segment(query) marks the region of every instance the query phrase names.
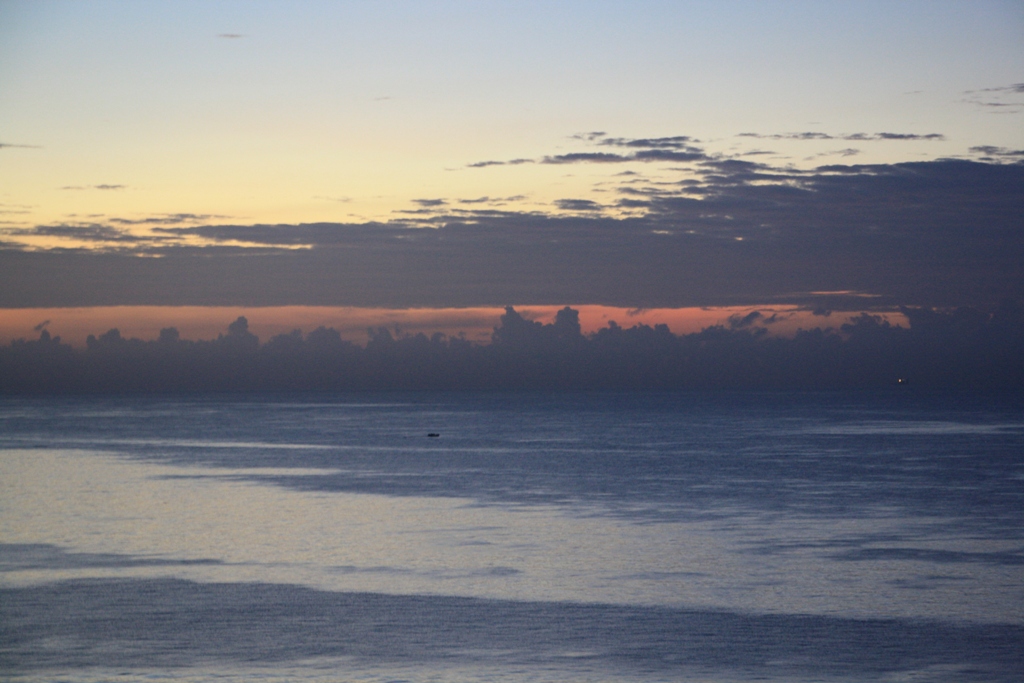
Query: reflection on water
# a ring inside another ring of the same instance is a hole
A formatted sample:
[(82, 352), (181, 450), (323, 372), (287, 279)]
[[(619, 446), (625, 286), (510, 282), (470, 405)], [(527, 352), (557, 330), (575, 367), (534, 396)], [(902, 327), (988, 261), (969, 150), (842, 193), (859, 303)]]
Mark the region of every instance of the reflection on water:
[[(19, 566), (8, 548), (0, 581), (10, 586), (81, 577), (169, 576), (202, 581), (294, 583), (326, 590), (457, 595), (492, 598), (709, 607), (760, 612), (973, 619), (980, 621), (1023, 622), (1024, 604), (1004, 599), (1022, 586), (1020, 542), (953, 536), (934, 520), (901, 516), (834, 520), (775, 517), (741, 512), (720, 519), (640, 524), (593, 508), (569, 510), (553, 506), (482, 506), (465, 499), (297, 491), (247, 480), (261, 475), (237, 468), (224, 470), (156, 464), (86, 451), (10, 450), (0, 465), (0, 497), (3, 501), (2, 539), (24, 557), (26, 547), (42, 544), (52, 547), (28, 566)], [(290, 476), (317, 476), (315, 470)]]
[(836, 425), (816, 426), (805, 429), (807, 433), (846, 435), (881, 435), (885, 434), (902, 435), (979, 435), (1006, 433), (1017, 434), (1024, 432), (1024, 422), (1013, 422), (1001, 424), (977, 424), (948, 421), (921, 421), (907, 420), (901, 421), (878, 420), (861, 423), (853, 423)]
[(756, 615), (646, 607), (520, 601), (510, 602), (439, 596), (396, 596), (355, 593), (325, 593), (299, 587), (252, 583), (211, 584), (168, 580), (84, 581), (7, 591), (6, 600), (11, 613), (32, 615), (11, 620), (17, 631), (7, 655), (10, 665), (24, 662), (82, 668), (99, 663), (106, 667), (167, 669), (219, 661), (241, 662), (246, 665), (279, 663), (288, 674), (297, 675), (316, 666), (339, 668), (346, 674), (333, 680), (384, 679), (381, 670), (408, 667), (407, 676), (415, 680), (483, 680), (501, 670), (506, 680), (559, 680), (623, 680), (886, 680), (894, 670), (911, 680), (1010, 681), (1021, 665), (1024, 628), (788, 615)]
[(201, 672), (234, 680), (679, 680), (1019, 680), (1024, 667), (1024, 437), (1017, 400), (893, 403), (892, 397), (742, 396), (515, 395), (499, 396), (422, 395), (310, 401), (113, 399), (0, 402), (0, 667), (51, 680), (103, 680), (102, 666), (120, 666), (125, 680), (201, 680)]

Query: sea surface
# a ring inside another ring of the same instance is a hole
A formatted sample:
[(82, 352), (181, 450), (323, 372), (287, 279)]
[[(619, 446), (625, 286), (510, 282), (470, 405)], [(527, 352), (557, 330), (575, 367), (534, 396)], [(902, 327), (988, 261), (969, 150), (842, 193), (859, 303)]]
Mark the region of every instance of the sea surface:
[(1024, 681), (1024, 396), (891, 393), (375, 393), (331, 395), (0, 399), (0, 679), (12, 681), (149, 683), (199, 681), (429, 682), (752, 681)]

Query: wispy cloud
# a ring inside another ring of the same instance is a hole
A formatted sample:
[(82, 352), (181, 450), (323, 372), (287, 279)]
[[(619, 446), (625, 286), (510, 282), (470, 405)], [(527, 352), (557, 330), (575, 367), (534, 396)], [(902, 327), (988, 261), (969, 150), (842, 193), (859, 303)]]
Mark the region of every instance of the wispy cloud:
[(1024, 161), (1024, 149), (1016, 150), (1012, 150), (1004, 147), (990, 146), (976, 146), (968, 149), (970, 153), (978, 155), (982, 160), (989, 161), (994, 161), (1015, 162)]
[(19, 229), (8, 231), (9, 235), (23, 237), (55, 237), (84, 242), (113, 243), (130, 243), (135, 244), (152, 241), (152, 239), (143, 237), (133, 234), (125, 229), (103, 224), (56, 224), (35, 226), (31, 228)]
[(749, 132), (737, 134), (737, 137), (780, 140), (834, 140), (857, 141), (883, 141), (887, 140), (902, 141), (941, 141), (946, 139), (943, 134), (935, 133), (920, 134), (912, 133), (899, 133), (885, 132), (871, 133), (833, 134), (809, 131), (811, 132), (798, 132), (767, 134)]
[(6, 143), (0, 142), (0, 149), (10, 148), (33, 149), (41, 149), (42, 147), (38, 145), (22, 144)]
[(505, 161), (495, 160), (490, 160), (471, 163), (466, 166), (469, 168), (482, 168), (492, 166), (515, 165), (534, 163), (534, 160), (525, 158), (519, 158)]
[(816, 154), (805, 158), (805, 160), (811, 160), (824, 157), (836, 156), (847, 157), (858, 155), (861, 151), (855, 148), (846, 148), (844, 149), (827, 151)]
[(592, 131), (590, 132), (580, 133), (570, 136), (570, 139), (593, 142), (607, 135), (604, 131)]
[(76, 186), (64, 186), (58, 189), (65, 190), (118, 190), (127, 189), (127, 186), (122, 184), (96, 184), (98, 185)]
[(656, 138), (607, 138), (605, 132), (594, 132), (570, 136), (574, 139), (602, 146), (609, 146), (635, 150), (625, 154), (608, 152), (574, 152), (544, 156), (538, 160), (521, 158), (508, 161), (489, 160), (468, 164), (468, 168), (481, 168), (492, 166), (534, 163), (553, 165), (590, 163), (599, 164), (611, 164), (633, 162), (691, 162), (708, 158), (703, 149), (692, 145), (696, 140), (688, 136), (676, 136)]
[(168, 225), (191, 224), (216, 220), (223, 220), (231, 218), (230, 216), (214, 214), (176, 213), (172, 214), (165, 214), (150, 216), (143, 218), (121, 218), (117, 217), (106, 219), (111, 223), (122, 225)]
[(688, 136), (670, 136), (657, 138), (605, 138), (599, 142), (603, 145), (635, 148), (656, 149), (665, 149), (701, 151), (692, 144), (700, 141)]
[(544, 157), (541, 162), (545, 164), (564, 164), (587, 163), (619, 163), (634, 160), (632, 155), (625, 155), (609, 153), (595, 152), (584, 152), (580, 153), (571, 153), (549, 156)]
[(526, 199), (526, 195), (516, 195), (507, 197), (492, 197), (486, 196), (468, 199), (458, 199), (458, 203), (466, 205), (484, 204), (497, 205), (503, 205), (507, 203), (522, 201)]
[(555, 206), (560, 209), (565, 211), (582, 212), (588, 212), (601, 211), (604, 207), (600, 204), (591, 200), (579, 199), (559, 199), (554, 202)]
[(1000, 113), (1018, 113), (1024, 110), (1024, 83), (1017, 83), (1012, 85), (965, 91), (966, 98), (964, 102)]
[[(687, 135), (647, 138), (608, 137), (603, 131), (573, 135), (572, 139), (603, 147), (617, 147), (623, 152), (585, 151), (569, 152), (544, 156), (538, 159), (517, 159), (509, 161), (492, 160), (476, 162), (467, 166), (471, 168), (527, 163), (536, 163), (549, 165), (590, 164), (608, 164), (665, 162), (682, 164), (703, 163), (716, 163), (728, 157), (718, 154), (712, 154), (699, 144), (700, 140)], [(813, 131), (765, 134), (751, 132), (741, 133), (736, 137), (777, 140), (836, 141), (945, 141), (945, 135), (938, 133), (906, 133), (892, 132), (833, 134)], [(812, 159), (823, 156), (851, 156), (861, 153), (858, 149), (844, 148), (823, 152), (807, 158)], [(739, 156), (769, 155), (774, 153), (762, 150), (752, 150), (733, 154)]]

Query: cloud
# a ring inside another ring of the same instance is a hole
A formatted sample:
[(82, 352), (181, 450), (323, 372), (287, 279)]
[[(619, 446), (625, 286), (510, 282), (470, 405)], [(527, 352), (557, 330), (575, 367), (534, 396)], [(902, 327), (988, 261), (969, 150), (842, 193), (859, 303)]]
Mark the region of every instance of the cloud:
[(814, 140), (821, 139), (828, 140), (835, 139), (835, 137), (824, 133), (816, 132), (791, 133), (766, 135), (751, 132), (737, 134), (737, 137), (747, 137), (761, 139), (785, 139)]
[(560, 199), (555, 201), (555, 204), (559, 209), (567, 211), (584, 212), (601, 211), (604, 207), (596, 202), (590, 200), (578, 199)]
[(619, 163), (634, 160), (632, 155), (624, 155), (608, 153), (594, 152), (586, 152), (584, 153), (571, 153), (544, 157), (541, 162), (545, 164), (563, 164), (586, 163)]
[(887, 133), (888, 132), (876, 133), (874, 136), (866, 138), (855, 138), (851, 137), (843, 139), (868, 139), (891, 140), (946, 140), (945, 136), (937, 133), (925, 134), (888, 133)]
[[(603, 203), (585, 196), (562, 198), (546, 209), (504, 210), (493, 205), (523, 197), (415, 200), (420, 207), (386, 222), (279, 225), (216, 224), (213, 217), (190, 213), (6, 231), (10, 235), (43, 235), (110, 244), (151, 259), (122, 255), (0, 253), (0, 304), (60, 305), (64, 302), (182, 304), (307, 304), (402, 307), (590, 303), (637, 307), (797, 304), (844, 311), (849, 306), (990, 306), (1005, 298), (1024, 298), (1024, 230), (1024, 166), (1017, 151), (991, 147), (972, 148), (995, 161), (954, 159), (894, 164), (832, 164), (804, 170), (694, 152), (688, 136), (657, 138), (608, 138), (602, 134), (592, 144), (619, 152), (583, 152), (543, 157), (545, 163), (618, 163), (683, 155), (677, 178), (654, 182), (632, 175), (606, 178), (618, 200)], [(812, 292), (876, 293), (876, 298), (854, 302), (849, 297), (825, 301)], [(154, 236), (134, 237), (124, 227), (147, 225)], [(912, 134), (889, 134), (896, 141)]]
[(0, 149), (10, 148), (33, 149), (41, 149), (42, 147), (38, 145), (21, 144), (5, 143), (0, 142)]
[(66, 238), (78, 241), (112, 243), (137, 243), (150, 240), (130, 233), (123, 229), (101, 224), (72, 225), (66, 224), (57, 224), (55, 225), (43, 225), (30, 228), (11, 230), (7, 234), (24, 237), (55, 237)]
[(1012, 150), (1004, 147), (992, 146), (975, 146), (968, 149), (971, 154), (978, 155), (981, 160), (992, 162), (1015, 162), (1019, 163), (1024, 160), (1024, 149), (1018, 150)]
[(759, 139), (790, 140), (835, 140), (858, 141), (882, 141), (887, 140), (910, 141), (939, 141), (947, 139), (943, 134), (935, 133), (922, 134), (882, 132), (871, 134), (864, 133), (842, 134), (836, 135), (819, 132), (805, 132), (770, 134), (763, 134), (749, 132), (737, 134), (737, 137), (745, 137)]
[[(344, 341), (336, 330), (321, 327), (305, 336), (299, 331), (274, 336), (261, 346), (241, 316), (214, 340), (186, 341), (172, 328), (164, 328), (155, 342), (124, 338), (116, 328), (87, 339), (86, 349), (73, 350), (43, 330), (36, 341), (19, 340), (0, 349), (0, 393), (188, 392), (386, 389), (499, 389), (868, 388), (892, 387), (900, 376), (926, 388), (1024, 388), (1024, 370), (1018, 361), (1024, 351), (1024, 306), (1006, 304), (992, 313), (963, 308), (947, 313), (927, 309), (901, 310), (910, 327), (894, 326), (879, 315), (860, 314), (841, 326), (842, 334), (833, 329), (798, 330), (793, 337), (772, 337), (766, 327), (780, 320), (777, 312), (768, 317), (756, 310), (691, 334), (675, 335), (663, 324), (637, 324), (627, 330), (612, 322), (590, 334), (582, 334), (579, 311), (567, 306), (557, 311), (553, 322), (545, 324), (506, 306), (487, 346), (439, 334), (408, 334), (382, 326), (371, 330), (365, 348)], [(865, 549), (846, 559), (880, 559), (888, 556)], [(265, 480), (288, 486), (291, 476), (266, 476)], [(998, 561), (1020, 565), (1024, 558), (1019, 552)], [(332, 477), (327, 485), (335, 490), (346, 477)], [(940, 561), (964, 561), (957, 555)], [(905, 554), (895, 559), (921, 559)]]
[[(179, 241), (180, 236), (167, 230), (167, 226), (187, 226), (229, 217), (213, 214), (176, 213), (136, 218), (107, 217), (100, 214), (84, 216), (89, 221), (74, 221), (28, 227), (9, 227), (2, 230), (4, 234), (14, 237), (44, 237), (64, 239), (76, 242), (89, 242), (102, 249), (104, 245), (116, 245), (116, 249), (125, 249), (133, 245), (137, 250), (154, 243)], [(146, 235), (137, 234), (129, 228), (136, 226), (151, 228), (151, 233)]]
[(176, 225), (184, 223), (190, 223), (207, 222), (212, 220), (225, 219), (230, 218), (229, 216), (214, 214), (175, 213), (169, 214), (157, 215), (139, 219), (128, 219), (115, 217), (107, 219), (109, 223), (114, 223), (122, 225)]
[(470, 205), (479, 204), (483, 204), (502, 205), (506, 203), (522, 201), (526, 199), (526, 195), (512, 195), (514, 196), (502, 197), (491, 197), (487, 196), (470, 199), (459, 199), (457, 203)]
[(638, 151), (632, 156), (632, 160), (643, 161), (664, 161), (683, 162), (703, 160), (709, 158), (700, 150), (692, 149), (688, 151), (682, 151), (667, 149), (649, 149)]
[(978, 106), (1008, 113), (1018, 113), (1024, 110), (1024, 98), (1020, 97), (1024, 92), (1024, 83), (1017, 83), (1012, 85), (965, 91), (964, 93), (967, 97), (964, 102)]
[(805, 160), (812, 160), (824, 157), (835, 156), (847, 157), (859, 155), (861, 151), (855, 148), (846, 148), (844, 149), (826, 151), (806, 157)]
[(604, 145), (624, 147), (652, 149), (669, 149), (697, 151), (697, 148), (691, 144), (700, 141), (688, 136), (669, 136), (671, 137), (649, 138), (609, 138), (601, 140), (600, 144)]
[(504, 161), (484, 161), (472, 163), (467, 165), (468, 168), (482, 168), (491, 166), (514, 165), (518, 165), (531, 163), (535, 163), (533, 159), (520, 158)]
[(759, 321), (764, 317), (759, 311), (753, 311), (744, 316), (737, 315), (733, 315), (728, 318), (728, 324), (731, 329), (740, 329), (747, 328)]
[(218, 38), (231, 39), (238, 39), (246, 37), (246, 34), (230, 33), (222, 33), (217, 35)]
[(679, 151), (668, 149), (649, 149), (639, 151), (627, 155), (597, 152), (581, 153), (571, 153), (544, 157), (540, 163), (547, 164), (605, 163), (642, 162), (662, 161), (685, 162), (704, 160), (710, 158), (701, 151)]
[(516, 159), (509, 161), (484, 161), (468, 164), (468, 168), (480, 168), (492, 166), (528, 163), (556, 164), (596, 163), (601, 164), (635, 162), (692, 162), (709, 158), (702, 149), (690, 143), (699, 142), (689, 136), (676, 136), (656, 138), (606, 138), (603, 132), (573, 135), (572, 139), (608, 146), (618, 147), (637, 151), (626, 154), (603, 152), (575, 152), (545, 156), (538, 160), (526, 159)]
[(570, 136), (570, 139), (574, 139), (589, 142), (594, 142), (607, 135), (604, 131), (593, 131), (591, 132), (581, 133)]
[(117, 190), (126, 189), (127, 186), (120, 184), (96, 184), (98, 185), (82, 186), (64, 186), (59, 189), (63, 190)]

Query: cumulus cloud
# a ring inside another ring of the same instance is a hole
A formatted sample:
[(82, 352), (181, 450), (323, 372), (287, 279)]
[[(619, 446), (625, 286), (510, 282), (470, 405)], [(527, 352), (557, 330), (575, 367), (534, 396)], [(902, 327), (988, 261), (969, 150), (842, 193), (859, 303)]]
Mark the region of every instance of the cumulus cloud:
[[(371, 331), (365, 348), (343, 340), (336, 329), (321, 327), (304, 336), (300, 330), (272, 337), (262, 345), (241, 316), (214, 340), (184, 341), (175, 328), (164, 328), (155, 342), (123, 337), (117, 328), (87, 339), (86, 350), (74, 350), (42, 330), (35, 341), (18, 340), (0, 348), (0, 393), (199, 392), (381, 389), (458, 389), (815, 388), (878, 388), (894, 386), (897, 378), (907, 378), (916, 386), (937, 389), (1022, 388), (1024, 373), (1019, 361), (1024, 349), (1024, 307), (1008, 303), (990, 313), (966, 308), (945, 312), (923, 309), (900, 309), (909, 327), (892, 325), (881, 316), (862, 313), (835, 328), (798, 330), (792, 338), (771, 336), (766, 328), (780, 318), (775, 312), (769, 317), (756, 310), (691, 334), (675, 335), (663, 324), (622, 327), (611, 321), (591, 334), (583, 334), (578, 310), (566, 306), (558, 310), (553, 322), (545, 324), (506, 306), (488, 345), (441, 334), (411, 333), (381, 326)], [(1021, 564), (1018, 555), (1007, 562)]]
[(741, 329), (750, 327), (765, 317), (758, 311), (753, 311), (748, 314), (743, 316), (737, 314), (733, 315), (728, 318), (728, 324), (731, 329)]

